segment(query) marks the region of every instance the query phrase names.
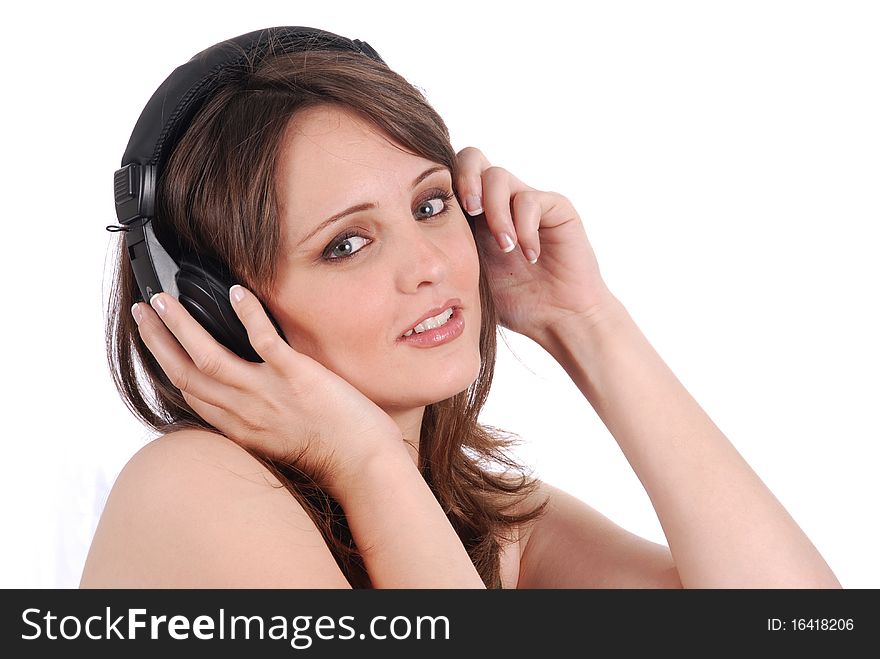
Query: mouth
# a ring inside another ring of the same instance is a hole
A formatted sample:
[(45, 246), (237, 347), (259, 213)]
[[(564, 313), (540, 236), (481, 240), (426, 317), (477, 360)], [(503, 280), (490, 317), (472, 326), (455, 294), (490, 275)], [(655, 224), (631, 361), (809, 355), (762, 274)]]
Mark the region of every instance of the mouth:
[(433, 309), (429, 310), (416, 320), (401, 334), (399, 338), (404, 338), (409, 335), (423, 332), (440, 326), (448, 321), (451, 309), (454, 313), (455, 308), (462, 306), (459, 298), (454, 298), (448, 300), (443, 304)]
[(457, 337), (463, 331), (464, 321), (460, 300), (454, 299), (448, 301), (443, 305), (426, 313), (408, 329), (397, 338), (398, 342), (403, 342), (424, 347), (430, 347), (444, 343)]

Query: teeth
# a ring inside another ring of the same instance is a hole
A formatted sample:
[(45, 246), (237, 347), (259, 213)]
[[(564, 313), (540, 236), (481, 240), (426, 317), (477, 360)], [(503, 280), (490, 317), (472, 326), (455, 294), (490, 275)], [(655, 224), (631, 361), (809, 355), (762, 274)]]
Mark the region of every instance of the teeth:
[(439, 327), (445, 324), (453, 314), (453, 309), (451, 307), (445, 311), (420, 323), (403, 335), (407, 337), (414, 333), (421, 333), (425, 331)]

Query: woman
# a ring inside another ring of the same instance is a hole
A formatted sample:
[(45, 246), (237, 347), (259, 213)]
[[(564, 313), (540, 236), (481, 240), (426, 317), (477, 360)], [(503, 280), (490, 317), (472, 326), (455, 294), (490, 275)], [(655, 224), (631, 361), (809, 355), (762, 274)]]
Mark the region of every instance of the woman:
[[(118, 388), (132, 411), (162, 435), (139, 451), (121, 472), (105, 506), (83, 573), (81, 587), (520, 587), (840, 587), (830, 569), (801, 530), (667, 368), (604, 282), (578, 214), (564, 195), (533, 189), (471, 147), (455, 154), (446, 127), (419, 92), (383, 64), (361, 54), (310, 50), (275, 54), (271, 53), (220, 86), (180, 138), (158, 184), (156, 231), (224, 264), (240, 284), (229, 288), (229, 299), (260, 361), (247, 361), (216, 341), (168, 291), (141, 300), (122, 241), (108, 328), (110, 361)], [(651, 496), (670, 547), (633, 536), (573, 496), (526, 476), (505, 451), (511, 440), (476, 421), (491, 384), (497, 323), (536, 341), (563, 366), (608, 427)]]

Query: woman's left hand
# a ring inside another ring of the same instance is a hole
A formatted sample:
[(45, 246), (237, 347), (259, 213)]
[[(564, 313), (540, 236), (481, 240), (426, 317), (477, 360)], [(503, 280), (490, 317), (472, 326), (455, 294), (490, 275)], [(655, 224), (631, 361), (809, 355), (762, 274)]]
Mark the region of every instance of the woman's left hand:
[[(482, 152), (472, 146), (458, 152), (458, 175), (455, 183), (459, 199), (469, 206), (467, 199), (474, 195), (481, 197), (484, 216), (475, 216), (475, 235), (478, 248), (483, 254), (501, 324), (542, 344), (555, 324), (578, 317), (589, 319), (614, 303), (614, 299), (601, 277), (597, 261), (579, 216), (569, 200), (559, 193), (539, 191), (525, 184), (507, 170), (490, 164)], [(510, 237), (510, 242), (505, 241), (503, 233)]]

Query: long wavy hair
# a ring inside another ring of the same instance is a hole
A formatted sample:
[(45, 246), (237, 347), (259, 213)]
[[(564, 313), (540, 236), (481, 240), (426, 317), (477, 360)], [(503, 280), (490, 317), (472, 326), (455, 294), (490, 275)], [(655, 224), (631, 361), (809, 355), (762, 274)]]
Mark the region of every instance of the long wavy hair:
[[(456, 181), (456, 156), (445, 124), (420, 91), (388, 67), (361, 54), (336, 51), (310, 51), (271, 56), (253, 64), (222, 86), (200, 111), (175, 148), (160, 179), (154, 228), (160, 240), (175, 240), (185, 248), (212, 257), (227, 265), (234, 278), (264, 300), (274, 287), (281, 240), (275, 178), (283, 132), (296, 110), (320, 104), (334, 104), (356, 112), (413, 154), (449, 167)], [(514, 540), (514, 527), (542, 515), (546, 501), (524, 511), (517, 505), (537, 489), (537, 482), (512, 458), (509, 449), (519, 441), (515, 435), (477, 421), (488, 395), (495, 370), (497, 315), (480, 250), (479, 288), (481, 301), (480, 372), (466, 391), (427, 406), (422, 421), (418, 468), (446, 514), (487, 588), (500, 588), (500, 542)], [(193, 411), (141, 340), (129, 310), (141, 297), (127, 257), (124, 238), (119, 234), (111, 291), (106, 312), (105, 338), (108, 362), (115, 385), (128, 408), (144, 423), (160, 434), (191, 427), (223, 434)], [(303, 506), (324, 537), (339, 566), (354, 588), (372, 587), (340, 504), (321, 488), (327, 473), (308, 473), (296, 458), (281, 462), (249, 450)]]

